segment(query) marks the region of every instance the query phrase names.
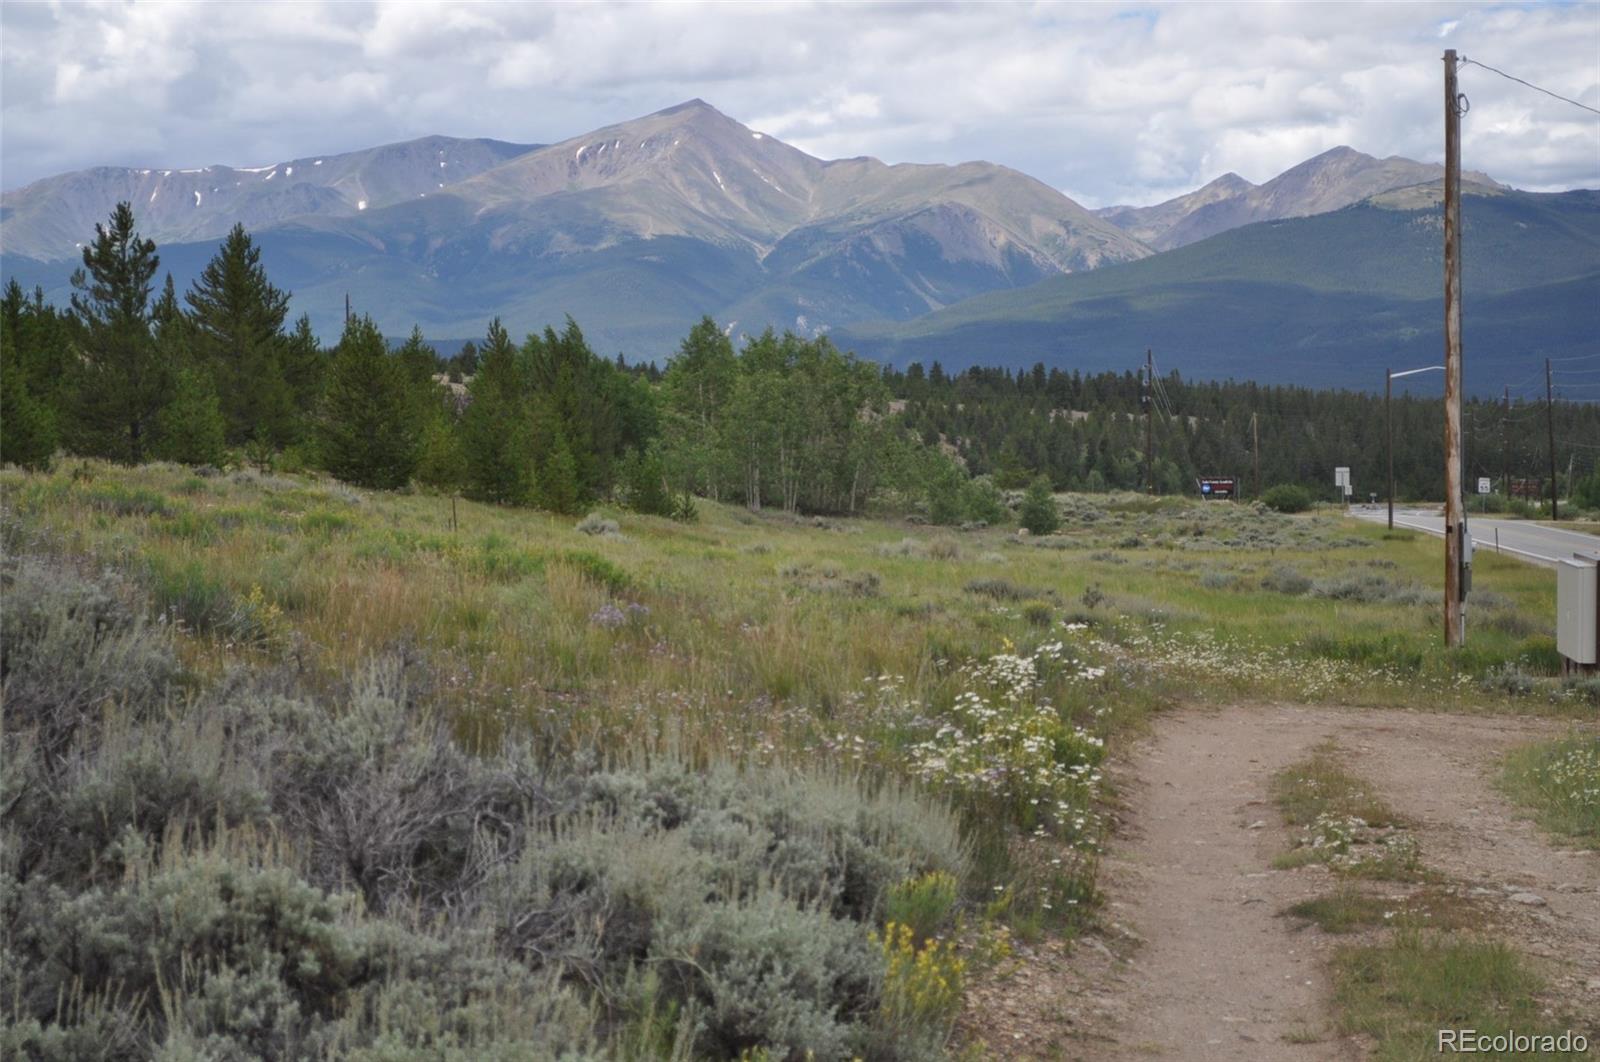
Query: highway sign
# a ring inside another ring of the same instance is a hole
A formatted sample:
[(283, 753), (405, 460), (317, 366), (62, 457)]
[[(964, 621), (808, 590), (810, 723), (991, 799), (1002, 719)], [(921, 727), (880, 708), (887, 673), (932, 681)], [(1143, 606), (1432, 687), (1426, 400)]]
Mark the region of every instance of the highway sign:
[(1477, 492), (1481, 495), (1486, 495), (1492, 493), (1491, 479), (1488, 477), (1480, 477), (1477, 481)]

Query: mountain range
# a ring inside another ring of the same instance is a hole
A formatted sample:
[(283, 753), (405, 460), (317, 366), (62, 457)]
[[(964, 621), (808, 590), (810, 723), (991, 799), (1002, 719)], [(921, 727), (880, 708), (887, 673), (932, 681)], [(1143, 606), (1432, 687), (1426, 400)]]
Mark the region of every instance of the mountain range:
[[(1169, 250), (1251, 223), (1327, 213), (1391, 190), (1441, 181), (1444, 167), (1394, 156), (1378, 159), (1342, 145), (1320, 154), (1257, 186), (1230, 171), (1195, 191), (1150, 207), (1112, 206), (1095, 212), (1158, 252)], [(1469, 171), (1463, 173), (1463, 182), (1494, 188), (1503, 187), (1485, 174)]]
[[(1246, 225), (1134, 262), (1085, 274), (1051, 278), (1027, 289), (989, 294), (908, 322), (867, 325), (835, 336), (836, 342), (894, 364), (939, 360), (949, 370), (976, 363), (1025, 367), (1039, 361), (1093, 371), (1131, 367), (1152, 347), (1159, 363), (1191, 376), (1372, 389), (1382, 384), (1385, 369), (1436, 364), (1442, 352), (1442, 213), (1438, 183), (1392, 190), (1329, 213)], [(1542, 368), (1542, 359), (1592, 354), (1600, 331), (1600, 191), (1536, 194), (1468, 183), (1463, 194), (1463, 327), (1468, 389), (1481, 394)]]
[[(929, 355), (960, 364), (1119, 357), (1154, 334), (1186, 337), (1195, 375), (1259, 375), (1282, 367), (1285, 346), (1303, 349), (1321, 376), (1389, 336), (1382, 328), (1327, 323), (1363, 313), (1397, 321), (1398, 335), (1424, 334), (1438, 276), (1436, 166), (1336, 147), (1257, 186), (1231, 173), (1164, 204), (1090, 210), (1028, 175), (991, 163), (887, 165), (873, 158), (820, 160), (694, 100), (548, 146), (432, 137), (360, 151), (249, 167), (95, 168), (42, 180), (0, 196), (0, 268), (61, 302), (80, 247), (118, 200), (128, 200), (181, 287), (197, 274), (235, 221), (252, 229), (271, 275), (326, 339), (337, 333), (346, 298), (396, 336), (418, 323), (431, 338), (478, 336), (495, 315), (517, 334), (574, 316), (599, 350), (661, 359), (705, 313), (742, 334), (772, 327), (835, 335), (866, 353), (898, 361)], [(1494, 264), (1496, 298), (1534, 286), (1576, 281), (1600, 270), (1588, 198), (1527, 196), (1471, 173), (1472, 204), (1467, 227), (1488, 226), (1513, 253)], [(1549, 290), (1510, 315), (1532, 329), (1533, 345), (1563, 350), (1593, 319)], [(1210, 286), (1219, 301), (1197, 305), (1194, 295)]]
[(407, 142), (337, 155), (301, 158), (266, 166), (236, 167), (221, 165), (185, 169), (165, 168), (98, 167), (42, 180), (0, 197), (0, 246), (5, 254), (40, 260), (72, 259), (119, 200), (133, 204), (142, 234), (162, 244), (218, 240), (237, 222), (255, 232), (303, 216), (351, 217), (363, 211), (410, 201), (485, 171), (538, 146), (487, 140), (429, 136)]
[[(555, 144), (537, 147), (436, 138), (353, 154), (336, 169), (305, 159), (277, 166), (199, 171), (90, 170), (48, 179), (4, 196), (0, 242), (10, 271), (25, 276), (56, 274), (117, 200), (129, 198), (180, 283), (201, 266), (232, 217), (251, 225), (273, 275), (324, 334), (337, 326), (346, 295), (393, 332), (417, 322), (431, 335), (474, 336), (497, 314), (514, 330), (528, 330), (573, 314), (604, 347), (657, 355), (668, 352), (696, 318), (709, 312), (746, 331), (773, 325), (815, 332), (849, 321), (908, 318), (983, 292), (1151, 254), (1142, 243), (1041, 182), (996, 164), (890, 165), (868, 158), (822, 161), (741, 124), (696, 100)], [(377, 191), (376, 161), (394, 158), (395, 175)]]

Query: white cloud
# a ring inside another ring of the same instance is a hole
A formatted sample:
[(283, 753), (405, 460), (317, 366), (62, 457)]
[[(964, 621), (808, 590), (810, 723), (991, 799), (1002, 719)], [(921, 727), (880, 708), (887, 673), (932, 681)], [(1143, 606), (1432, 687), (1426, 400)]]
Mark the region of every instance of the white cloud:
[[(8, 189), (50, 173), (97, 164), (192, 166), (216, 162), (256, 164), (434, 133), (549, 142), (698, 96), (749, 124), (822, 156), (875, 155), (892, 162), (991, 159), (1029, 173), (1091, 204), (1156, 201), (1232, 170), (1258, 182), (1341, 142), (1373, 154), (1440, 158), (1440, 44), (1600, 106), (1600, 9), (1593, 4), (1490, 6), (1458, 3), (1375, 4), (1061, 5), (594, 4), (574, 5), (376, 3), (0, 5), (0, 180)], [(1600, 119), (1469, 66), (1461, 79), (1474, 107), (1463, 129), (1466, 164), (1520, 187), (1600, 186)]]

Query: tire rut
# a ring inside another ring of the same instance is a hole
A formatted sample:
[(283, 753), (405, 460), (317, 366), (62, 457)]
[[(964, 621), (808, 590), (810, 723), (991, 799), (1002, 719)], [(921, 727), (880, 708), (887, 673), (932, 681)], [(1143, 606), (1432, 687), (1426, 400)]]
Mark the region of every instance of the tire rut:
[(1399, 814), (1415, 822), (1425, 864), (1462, 880), (1491, 882), (1500, 903), (1507, 884), (1538, 893), (1547, 903), (1514, 911), (1516, 942), (1555, 959), (1581, 994), (1600, 952), (1600, 858), (1557, 848), (1493, 790), (1491, 774), (1505, 750), (1518, 743), (1564, 734), (1571, 725), (1544, 720), (1330, 707), (1251, 705), (1214, 710), (1186, 709), (1162, 718), (1122, 775), (1131, 800), (1126, 826), (1107, 860), (1105, 881), (1111, 920), (1143, 941), (1120, 971), (1112, 995), (1117, 1029), (1082, 1057), (1118, 1059), (1337, 1060), (1361, 1058), (1361, 1044), (1333, 1033), (1332, 987), (1325, 960), (1335, 943), (1280, 916), (1282, 909), (1333, 887), (1325, 874), (1271, 870), (1272, 859), (1292, 842), (1268, 793), (1272, 776), (1330, 738), (1349, 753), (1352, 771), (1368, 779)]

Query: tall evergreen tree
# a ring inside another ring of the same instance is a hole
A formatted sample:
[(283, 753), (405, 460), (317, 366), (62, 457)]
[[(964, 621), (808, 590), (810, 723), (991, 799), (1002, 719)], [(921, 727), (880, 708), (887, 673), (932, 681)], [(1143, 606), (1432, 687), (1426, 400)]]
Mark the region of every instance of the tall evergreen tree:
[(29, 469), (41, 469), (47, 467), (56, 449), (57, 436), (53, 410), (40, 397), (22, 354), (20, 339), (23, 303), (20, 289), (13, 280), (6, 290), (4, 313), (0, 315), (0, 463), (14, 464)]
[(80, 359), (76, 371), (74, 412), (82, 450), (102, 456), (137, 463), (147, 458), (154, 421), (171, 390), (172, 368), (155, 342), (150, 327), (150, 300), (153, 278), (160, 264), (153, 241), (138, 237), (131, 205), (123, 201), (114, 209), (108, 225), (97, 224), (94, 242), (82, 250), (82, 267), (73, 273), (72, 307), (79, 326)]
[(437, 354), (427, 342), (419, 326), (414, 326), (407, 340), (394, 352), (394, 356), (411, 382), (420, 389), (434, 384), (433, 376), (440, 371), (440, 363)]
[(464, 471), (456, 420), (454, 399), (435, 378), (441, 367), (441, 362), (433, 348), (427, 343), (419, 327), (415, 325), (407, 340), (393, 355), (410, 393), (420, 440), (420, 455), (416, 475), (421, 482), (436, 488), (454, 487), (460, 484)]
[(294, 408), (299, 412), (295, 428), (297, 438), (305, 435), (313, 414), (319, 408), (327, 366), (328, 357), (312, 330), (309, 316), (302, 314), (285, 340), (282, 350), (282, 365), (284, 380), (288, 388)]
[(413, 399), (405, 377), (373, 319), (362, 314), (349, 321), (331, 362), (317, 432), (319, 454), (323, 467), (339, 479), (362, 486), (392, 489), (407, 484), (417, 464), (419, 444)]
[(720, 478), (717, 457), (724, 444), (726, 420), (738, 372), (738, 361), (731, 341), (708, 315), (695, 325), (668, 366), (661, 388), (663, 418), (669, 423), (669, 436), (674, 442), (667, 460), (672, 467), (683, 472), (705, 495), (714, 499), (720, 495)]
[(455, 382), (460, 382), (476, 374), (478, 368), (479, 358), (478, 347), (469, 339), (462, 346), (458, 352), (448, 360), (448, 369), (451, 379)]
[(614, 367), (594, 355), (576, 322), (569, 317), (560, 334), (548, 327), (542, 336), (530, 335), (520, 352), (529, 400), (532, 405), (533, 444), (541, 475), (552, 461), (559, 447), (564, 446), (574, 465), (581, 497), (592, 497), (605, 492), (612, 482), (615, 462), (626, 449), (619, 407), (614, 398), (618, 389)]
[(469, 403), (461, 418), (460, 437), (467, 495), (480, 500), (505, 504), (530, 504), (534, 501), (535, 467), (529, 432), (529, 413), (523, 378), (517, 363), (518, 352), (498, 318), (490, 324), (484, 345), (480, 348), (478, 369), (469, 387)]
[(71, 369), (75, 362), (69, 316), (60, 312), (46, 301), (42, 287), (36, 287), (29, 298), (14, 277), (8, 282), (0, 299), (0, 313), (17, 346), (17, 354), (33, 385), (34, 393), (56, 413), (61, 408), (70, 382)]
[(290, 296), (271, 284), (260, 261), (260, 251), (242, 225), (235, 225), (185, 297), (194, 323), (196, 349), (215, 374), (230, 443), (257, 441), (280, 447), (293, 439), (295, 425), (294, 396), (286, 378), (283, 328)]

